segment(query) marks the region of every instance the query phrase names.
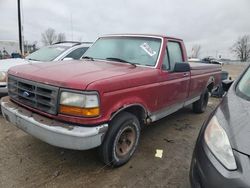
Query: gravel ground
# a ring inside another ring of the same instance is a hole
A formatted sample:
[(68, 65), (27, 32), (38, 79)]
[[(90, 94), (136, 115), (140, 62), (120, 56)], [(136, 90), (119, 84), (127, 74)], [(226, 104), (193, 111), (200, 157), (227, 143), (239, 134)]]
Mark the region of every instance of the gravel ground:
[[(194, 114), (190, 107), (185, 108), (145, 128), (142, 134), (138, 150), (130, 161), (125, 165), (119, 168), (113, 169), (103, 165), (98, 159), (95, 149), (86, 151), (76, 151), (63, 149), (54, 147), (40, 141), (30, 136), (6, 122), (0, 116), (0, 187), (92, 187), (175, 187), (184, 188), (189, 187), (188, 173), (193, 149), (199, 131), (202, 124), (209, 114), (221, 100), (216, 98), (210, 98), (207, 110), (204, 114)], [(233, 65), (224, 65), (223, 69), (230, 72), (230, 76), (234, 79), (245, 66)], [(156, 149), (163, 149), (163, 154), (162, 158), (155, 158)]]

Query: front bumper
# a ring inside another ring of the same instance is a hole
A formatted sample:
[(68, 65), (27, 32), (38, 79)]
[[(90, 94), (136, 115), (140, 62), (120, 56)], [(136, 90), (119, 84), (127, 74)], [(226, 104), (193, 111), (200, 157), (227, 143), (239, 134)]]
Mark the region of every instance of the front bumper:
[(47, 118), (38, 114), (32, 112), (26, 109), (19, 106), (11, 101), (10, 101), (9, 97), (3, 97), (1, 100), (1, 106), (3, 117), (8, 121), (29, 134), (51, 145), (69, 149), (84, 150), (96, 147), (100, 145), (108, 128), (108, 124), (103, 124), (98, 126), (88, 127), (84, 127), (62, 122)]
[(234, 150), (234, 154), (237, 162), (237, 170), (231, 171), (227, 170), (215, 157), (210, 151), (203, 141), (198, 141), (194, 152), (191, 164), (190, 171), (190, 181), (192, 188), (220, 188), (225, 187), (229, 188), (242, 187), (250, 187), (250, 178), (249, 180), (250, 172), (250, 162), (249, 157)]

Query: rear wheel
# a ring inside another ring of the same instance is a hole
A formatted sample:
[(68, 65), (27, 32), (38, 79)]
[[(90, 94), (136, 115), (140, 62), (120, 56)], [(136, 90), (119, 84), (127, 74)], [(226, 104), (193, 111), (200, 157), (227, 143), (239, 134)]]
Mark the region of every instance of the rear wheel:
[(193, 103), (193, 111), (196, 113), (203, 113), (206, 109), (208, 103), (209, 97), (209, 92), (207, 88), (206, 89), (201, 95), (199, 100)]
[(129, 161), (130, 157), (131, 158), (135, 151), (137, 147), (140, 135), (140, 124), (138, 118), (134, 115), (130, 113), (126, 112), (123, 112), (119, 114), (111, 121), (109, 130), (108, 131), (101, 146), (99, 148), (99, 153), (102, 160), (106, 165), (117, 167), (122, 165)]

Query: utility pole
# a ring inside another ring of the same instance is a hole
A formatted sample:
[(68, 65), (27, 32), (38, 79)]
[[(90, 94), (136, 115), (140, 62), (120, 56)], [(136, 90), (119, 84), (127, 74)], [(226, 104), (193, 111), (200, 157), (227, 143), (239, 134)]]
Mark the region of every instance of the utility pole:
[(20, 0), (17, 0), (18, 17), (18, 25), (19, 39), (19, 49), (22, 56), (24, 55), (23, 46), (23, 41), (22, 30), (21, 15)]

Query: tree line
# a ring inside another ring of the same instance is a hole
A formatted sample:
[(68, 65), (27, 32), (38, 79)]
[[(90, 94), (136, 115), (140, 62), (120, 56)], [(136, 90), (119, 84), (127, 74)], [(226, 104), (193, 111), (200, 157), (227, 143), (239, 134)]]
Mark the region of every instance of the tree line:
[[(250, 60), (250, 35), (242, 35), (244, 36), (240, 36), (232, 46), (230, 49), (231, 52), (235, 54), (235, 55), (241, 62), (245, 62), (249, 60)], [(192, 46), (191, 54), (191, 58), (198, 58), (200, 56), (201, 50), (201, 46), (202, 45), (196, 44)]]
[(243, 62), (245, 62), (250, 59), (250, 37), (249, 35), (245, 35), (240, 37), (239, 37), (237, 41), (234, 44), (231, 49), (232, 52), (235, 53), (236, 56)]
[(45, 46), (50, 45), (57, 42), (61, 42), (66, 40), (66, 37), (64, 33), (59, 33), (57, 34), (55, 30), (52, 28), (48, 28), (48, 29), (44, 31), (41, 35), (41, 41)]

